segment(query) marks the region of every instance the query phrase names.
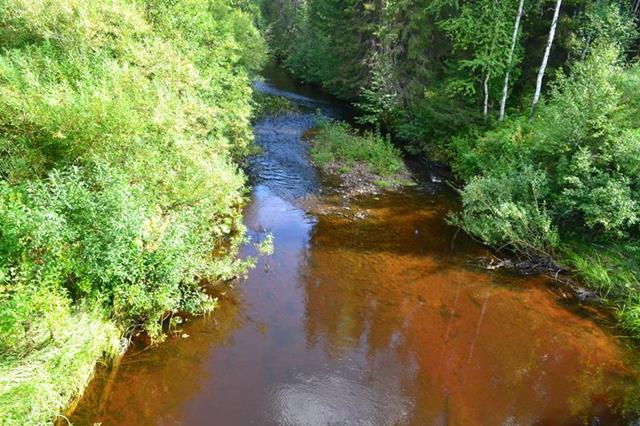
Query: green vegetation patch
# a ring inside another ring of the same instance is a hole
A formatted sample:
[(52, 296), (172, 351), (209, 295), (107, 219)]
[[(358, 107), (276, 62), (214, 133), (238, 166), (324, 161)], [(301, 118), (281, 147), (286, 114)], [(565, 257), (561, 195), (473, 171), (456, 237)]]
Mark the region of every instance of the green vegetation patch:
[(346, 123), (342, 122), (325, 120), (320, 122), (317, 130), (312, 137), (311, 157), (321, 168), (336, 164), (341, 172), (346, 173), (355, 165), (363, 165), (387, 181), (391, 178), (407, 173), (401, 151), (393, 145), (388, 137), (383, 137), (379, 132), (367, 131), (359, 133)]
[(225, 280), (245, 271), (249, 263), (236, 260), (238, 248), (245, 238), (240, 209), (244, 201), (245, 178), (236, 163), (251, 147), (251, 76), (261, 65), (265, 53), (261, 37), (254, 27), (250, 2), (223, 0), (187, 0), (182, 2), (117, 0), (10, 0), (0, 2), (0, 285), (0, 423), (4, 425), (39, 425), (53, 421), (84, 388), (98, 359), (121, 349), (121, 339), (140, 329), (157, 341), (163, 338), (162, 321), (173, 312), (204, 313), (215, 308), (215, 301), (200, 287), (201, 280)]
[(298, 106), (287, 98), (283, 96), (274, 95), (258, 91), (254, 91), (253, 97), (255, 116), (257, 118), (270, 115), (279, 115), (296, 112), (300, 110)]
[(640, 67), (636, 64), (624, 67), (619, 60), (619, 51), (615, 46), (604, 44), (592, 50), (585, 60), (575, 65), (570, 76), (559, 75), (545, 104), (541, 106), (533, 120), (515, 119), (496, 129), (480, 136), (454, 139), (455, 170), (469, 181), (461, 192), (464, 210), (455, 221), (468, 231), (496, 247), (509, 246), (515, 249), (553, 258), (575, 272), (586, 285), (617, 306), (621, 323), (633, 337), (640, 337), (640, 243), (640, 164), (637, 159), (640, 148)]

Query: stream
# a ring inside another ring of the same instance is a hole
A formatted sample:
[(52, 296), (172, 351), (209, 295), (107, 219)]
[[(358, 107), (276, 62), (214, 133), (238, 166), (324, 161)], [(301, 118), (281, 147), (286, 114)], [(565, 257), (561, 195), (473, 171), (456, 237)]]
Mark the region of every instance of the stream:
[[(492, 253), (444, 221), (448, 213), (459, 208), (456, 196), (436, 170), (416, 170), (417, 185), (394, 192), (345, 198), (334, 180), (320, 175), (310, 162), (304, 133), (314, 127), (317, 111), (332, 117), (346, 117), (351, 113), (313, 88), (301, 86), (277, 68), (269, 68), (256, 89), (287, 97), (301, 106), (301, 112), (262, 118), (253, 127), (262, 153), (249, 159), (248, 172), (254, 188), (243, 216), (251, 238), (257, 242), (273, 234), (275, 254), (259, 258), (257, 266), (220, 296), (220, 308), (207, 317), (193, 319), (163, 343), (150, 348), (134, 344), (115, 371), (98, 374), (70, 420), (77, 425), (337, 425), (512, 425), (631, 424), (640, 396), (640, 361), (637, 350), (628, 348), (602, 312), (577, 302), (544, 277), (483, 270), (477, 259)], [(254, 247), (247, 246), (242, 256), (256, 255)]]

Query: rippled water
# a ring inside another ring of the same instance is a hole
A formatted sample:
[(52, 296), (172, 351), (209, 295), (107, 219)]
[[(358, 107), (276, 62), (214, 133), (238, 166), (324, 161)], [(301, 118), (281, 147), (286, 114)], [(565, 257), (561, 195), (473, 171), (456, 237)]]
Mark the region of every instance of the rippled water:
[(261, 155), (250, 158), (248, 172), (255, 186), (264, 185), (277, 194), (290, 201), (296, 202), (309, 195), (317, 193), (319, 186), (319, 181), (316, 170), (311, 166), (307, 157), (307, 143), (302, 141), (303, 134), (314, 126), (315, 116), (309, 113), (305, 114), (301, 113), (263, 119), (254, 126), (255, 136), (262, 150)]
[[(488, 254), (484, 248), (445, 224), (444, 216), (456, 206), (455, 196), (437, 179), (422, 179), (423, 183), (401, 192), (345, 200), (309, 163), (303, 133), (314, 125), (314, 109), (341, 115), (327, 99), (318, 101), (277, 72), (269, 82), (261, 83), (260, 89), (286, 95), (310, 109), (306, 112), (266, 118), (255, 124), (256, 139), (264, 152), (249, 161), (249, 173), (255, 183), (252, 200), (245, 210), (245, 222), (252, 237), (258, 241), (271, 232), (275, 239), (275, 254), (261, 259), (256, 269), (221, 296), (221, 308), (209, 317), (194, 320), (166, 342), (149, 350), (139, 345), (131, 349), (116, 372), (98, 375), (73, 419), (76, 424), (131, 425), (295, 425), (596, 424), (625, 424), (631, 421), (639, 393), (637, 352), (629, 349), (602, 324), (598, 312), (560, 297), (545, 277), (524, 277), (479, 269), (475, 258)], [(243, 255), (256, 254), (248, 247)]]

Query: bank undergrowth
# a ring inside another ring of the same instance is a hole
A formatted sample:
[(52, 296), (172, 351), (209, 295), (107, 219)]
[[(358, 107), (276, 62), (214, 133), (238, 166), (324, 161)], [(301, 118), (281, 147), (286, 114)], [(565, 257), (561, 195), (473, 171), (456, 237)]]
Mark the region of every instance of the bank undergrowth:
[(198, 285), (204, 280), (228, 279), (245, 270), (247, 263), (236, 260), (236, 252), (244, 237), (240, 214), (246, 180), (235, 163), (249, 151), (252, 118), (250, 75), (260, 66), (263, 56), (263, 41), (254, 26), (251, 2), (225, 0), (168, 2), (159, 0), (9, 0), (0, 3), (0, 293), (0, 425), (38, 425), (53, 422), (85, 386), (98, 359), (122, 350), (121, 338), (138, 329), (147, 332), (155, 341), (163, 338), (162, 321), (172, 312), (206, 313), (215, 307), (215, 301)]
[(356, 104), (362, 122), (386, 130), (411, 150), (451, 164), (458, 178), (463, 208), (451, 221), (495, 248), (507, 248), (532, 257), (545, 258), (568, 270), (616, 309), (620, 323), (630, 337), (640, 338), (640, 82), (638, 47), (639, 1), (581, 0), (574, 2), (531, 0), (458, 2), (428, 0), (385, 2), (278, 1), (261, 3), (268, 24), (265, 31), (273, 51), (285, 67), (304, 80), (321, 84), (326, 90)]
[(516, 249), (551, 257), (575, 272), (586, 284), (617, 306), (621, 323), (632, 336), (639, 336), (640, 327), (640, 245), (638, 224), (640, 220), (640, 125), (635, 117), (640, 116), (640, 67), (622, 65), (617, 47), (601, 46), (592, 51), (585, 60), (575, 66), (570, 76), (560, 75), (551, 90), (547, 101), (533, 120), (515, 119), (477, 139), (467, 137), (454, 140), (455, 159), (454, 168), (468, 183), (461, 192), (464, 208), (458, 222), (468, 231), (495, 246), (510, 245)]
[(402, 158), (401, 151), (393, 145), (389, 138), (382, 136), (379, 132), (371, 131), (358, 132), (345, 122), (321, 120), (312, 138), (311, 156), (318, 165), (323, 166), (336, 163), (346, 168), (359, 164), (364, 165), (380, 176), (389, 178), (406, 170)]

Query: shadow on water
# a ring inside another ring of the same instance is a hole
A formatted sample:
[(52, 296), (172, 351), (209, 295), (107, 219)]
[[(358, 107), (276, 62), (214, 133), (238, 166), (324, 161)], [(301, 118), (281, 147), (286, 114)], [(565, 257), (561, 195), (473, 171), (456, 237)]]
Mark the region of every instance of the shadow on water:
[[(130, 425), (306, 425), (585, 424), (627, 424), (638, 405), (639, 359), (592, 316), (579, 315), (551, 292), (545, 277), (520, 277), (477, 269), (468, 260), (488, 253), (485, 248), (462, 235), (443, 221), (446, 213), (457, 206), (447, 186), (431, 182), (401, 192), (347, 199), (328, 186), (309, 163), (303, 133), (315, 125), (313, 112), (264, 118), (255, 125), (256, 140), (264, 152), (249, 160), (249, 173), (254, 183), (252, 200), (243, 214), (250, 236), (257, 242), (270, 232), (275, 238), (275, 254), (260, 259), (258, 266), (221, 296), (221, 308), (211, 316), (193, 320), (162, 344), (150, 349), (135, 347), (125, 357), (108, 395), (103, 395), (103, 378), (97, 377), (72, 420), (77, 424)], [(333, 100), (321, 97), (311, 88), (301, 87), (273, 68), (258, 89), (275, 91), (313, 109), (337, 111)], [(256, 254), (248, 246), (242, 255)]]

